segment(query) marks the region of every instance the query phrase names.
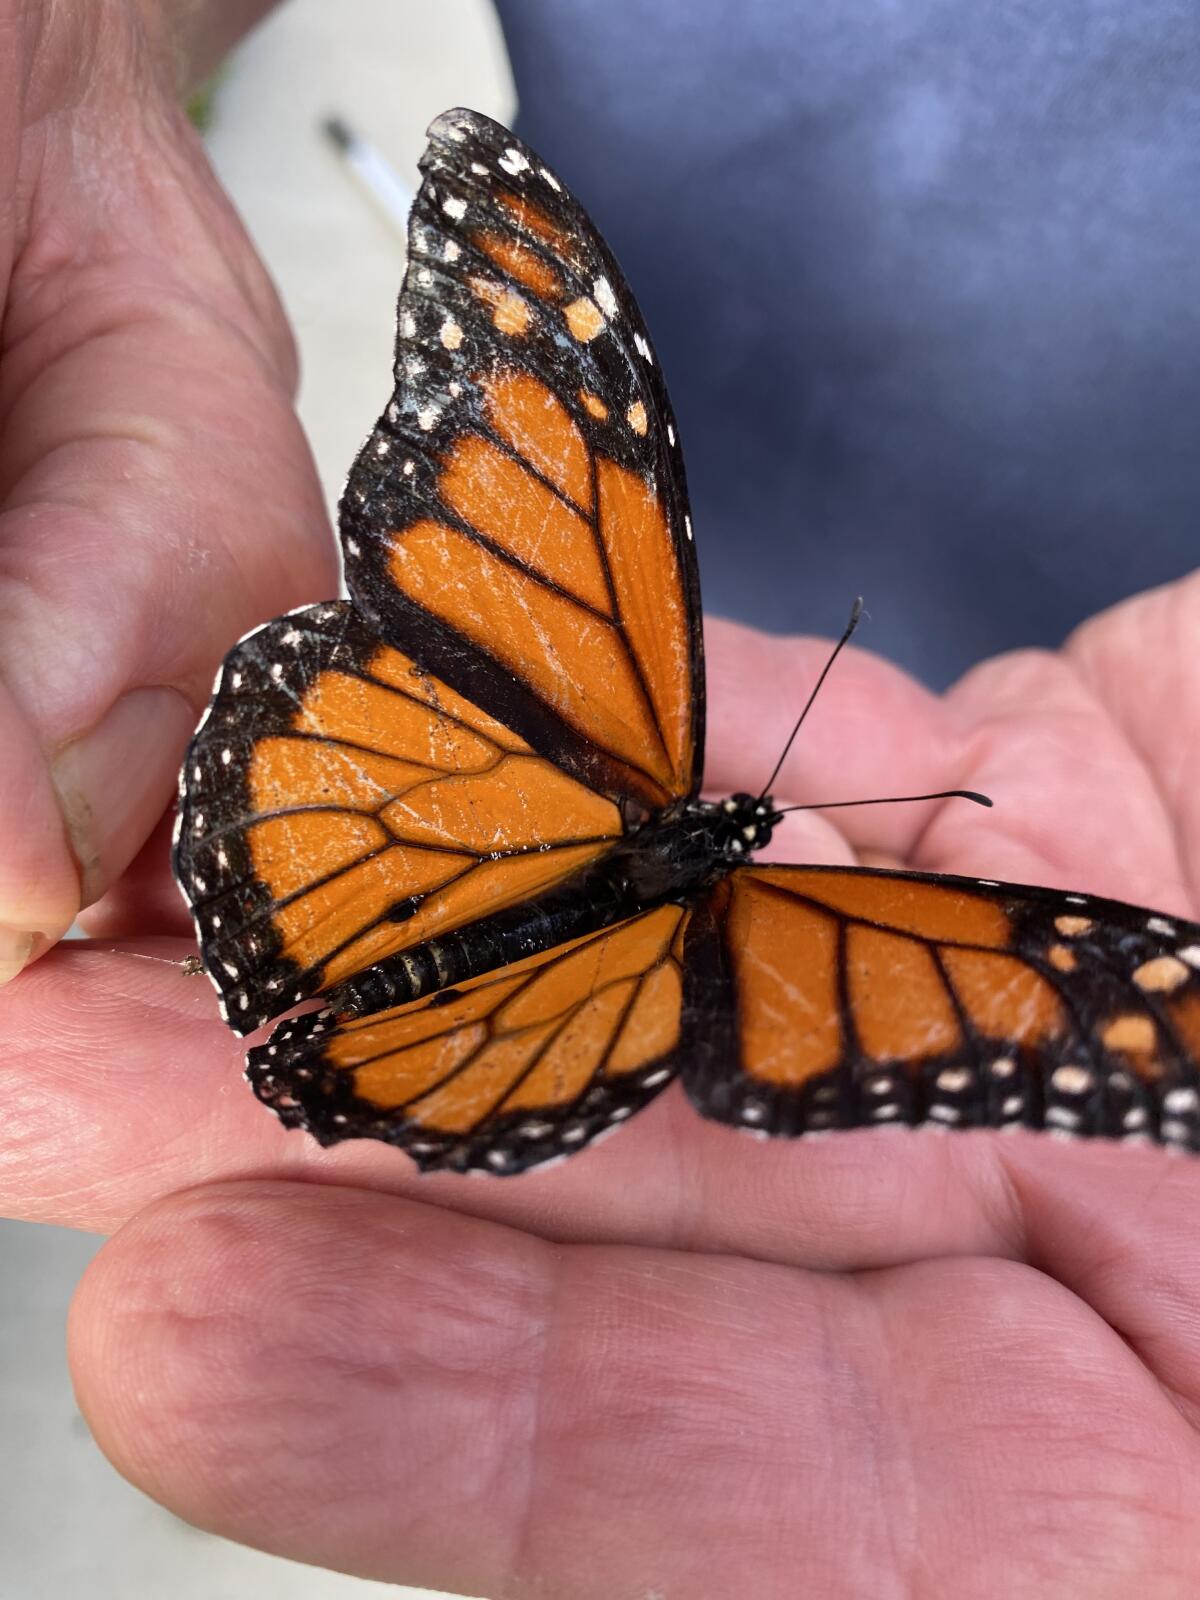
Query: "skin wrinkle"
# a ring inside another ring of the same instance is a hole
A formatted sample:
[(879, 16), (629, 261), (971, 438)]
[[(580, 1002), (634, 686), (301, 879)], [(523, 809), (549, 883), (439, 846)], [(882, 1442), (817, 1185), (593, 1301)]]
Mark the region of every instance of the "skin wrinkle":
[[(915, 1578), (917, 1564), (923, 1564), (919, 1539), (919, 1481), (911, 1450), (905, 1452), (903, 1478), (907, 1494), (898, 1494), (894, 1464), (889, 1457), (889, 1471), (885, 1474), (878, 1441), (886, 1428), (878, 1402), (872, 1405), (871, 1446), (867, 1453), (877, 1487), (878, 1504), (885, 1509), (884, 1539), (891, 1552), (895, 1579), (890, 1595), (899, 1600), (919, 1594)], [(904, 1388), (895, 1384), (897, 1340), (889, 1328), (885, 1304), (873, 1303), (861, 1280), (851, 1278), (846, 1285), (856, 1301), (860, 1316), (869, 1319), (873, 1331), (872, 1362), (878, 1374), (877, 1394), (902, 1393)], [(827, 1315), (821, 1321), (826, 1365), (830, 1364), (839, 1345), (841, 1330)], [(899, 1444), (903, 1429), (886, 1429), (889, 1443)], [(840, 1429), (843, 1424), (840, 1414), (830, 1414), (830, 1427)], [(864, 1411), (870, 1399), (861, 1384), (858, 1388)], [(881, 1600), (889, 1600), (889, 1594), (874, 1590)]]
[(545, 1391), (551, 1367), (551, 1354), (555, 1347), (560, 1303), (560, 1270), (555, 1263), (556, 1252), (547, 1245), (541, 1255), (544, 1265), (542, 1295), (543, 1309), (531, 1341), (536, 1340), (540, 1350), (540, 1359), (536, 1360), (527, 1408), (528, 1414), (525, 1437), (526, 1468), (519, 1510), (513, 1520), (510, 1552), (500, 1565), (508, 1574), (507, 1589), (515, 1594), (523, 1587), (522, 1574), (536, 1570), (534, 1554), (537, 1547), (539, 1491), (545, 1477), (543, 1470)]
[[(96, 337), (140, 325), (203, 328), (230, 335), (251, 354), (258, 369), (272, 378), (289, 398), (294, 394), (298, 376), (298, 355), (276, 295), (247, 249), (213, 255), (209, 234), (197, 228), (194, 220), (181, 217), (178, 194), (170, 191), (171, 217), (162, 219), (165, 232), (186, 225), (197, 237), (185, 276), (174, 254), (159, 255), (163, 242), (153, 237), (141, 241), (121, 234), (110, 248), (98, 250), (93, 239), (85, 256), (79, 239), (62, 236), (60, 223), (39, 232), (39, 252), (29, 247), (17, 258), (5, 324), (5, 374), (8, 379), (10, 355), (35, 336), (54, 339), (53, 360), (72, 354)], [(68, 335), (77, 324), (78, 308), (93, 320), (73, 342)], [(122, 216), (130, 207), (117, 201), (115, 205)], [(220, 268), (203, 270), (214, 259)]]

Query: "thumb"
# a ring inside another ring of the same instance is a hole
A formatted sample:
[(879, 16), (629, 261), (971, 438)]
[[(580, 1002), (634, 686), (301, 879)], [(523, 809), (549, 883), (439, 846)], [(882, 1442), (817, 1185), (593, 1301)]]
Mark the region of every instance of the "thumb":
[(290, 338), (274, 293), (185, 123), (166, 103), (110, 109), (103, 164), (112, 181), (100, 200), (76, 170), (80, 159), (101, 159), (49, 119), (33, 214), (54, 216), (54, 228), (32, 235), (9, 282), (0, 377), (0, 750), (0, 982), (46, 948), (122, 874), (171, 802), (178, 766), (220, 657), (235, 638), (272, 613), (337, 592), (334, 553), (312, 460), (291, 403), (296, 371)]

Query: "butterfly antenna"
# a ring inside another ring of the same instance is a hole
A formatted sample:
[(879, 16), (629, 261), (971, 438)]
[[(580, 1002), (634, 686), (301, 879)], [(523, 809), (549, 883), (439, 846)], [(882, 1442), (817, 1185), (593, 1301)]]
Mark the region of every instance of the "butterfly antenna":
[(775, 811), (772, 816), (779, 817), (793, 812), (820, 809), (832, 809), (853, 806), (902, 803), (953, 798), (962, 798), (988, 808), (992, 807), (993, 801), (987, 796), (978, 792), (958, 789), (926, 794), (870, 798), (860, 800), (792, 805)]
[(833, 649), (787, 740), (770, 776), (756, 798), (760, 802), (771, 790), (798, 733), (838, 655), (854, 633), (863, 612), (863, 600), (861, 596), (855, 599), (847, 625), (841, 637)]

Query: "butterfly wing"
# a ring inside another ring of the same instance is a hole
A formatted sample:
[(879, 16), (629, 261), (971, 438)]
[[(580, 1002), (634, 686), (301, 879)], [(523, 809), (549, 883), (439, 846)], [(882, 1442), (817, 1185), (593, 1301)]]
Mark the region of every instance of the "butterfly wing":
[(634, 1113), (657, 1094), (673, 1074), (681, 1005), (680, 947), (688, 912), (679, 906), (664, 906), (421, 1001), (336, 1025), (320, 1012), (282, 1024), (268, 1044), (250, 1051), (248, 1075), (257, 1094), (291, 1127), (301, 1127), (326, 1144), (369, 1136), (400, 1146), (425, 1170), (484, 1170), (506, 1175), (573, 1152)]
[(579, 780), (641, 812), (660, 809), (697, 789), (703, 764), (703, 665), (697, 573), (676, 427), (648, 334), (620, 271), (587, 215), (538, 157), (503, 127), (459, 109), (434, 121), (410, 222), (409, 262), (399, 305), (395, 393), (352, 469), (340, 511), (347, 580), (355, 604), (376, 630)]
[(313, 606), (269, 623), (236, 646), (221, 669), (210, 710), (192, 742), (183, 773), (174, 857), (175, 871), (191, 906), (205, 965), (216, 984), (228, 1022), (246, 1033), (295, 1003), (397, 952), (540, 893), (603, 854), (623, 832), (618, 807), (531, 750), (525, 741), (374, 634), (346, 603)]
[(685, 954), (683, 1079), (691, 1100), (706, 1117), (783, 1136), (886, 1123), (1043, 1128), (1084, 1136), (1149, 1137), (1192, 1149), (1200, 1145), (1200, 927), (1111, 901), (961, 878), (820, 867), (747, 866), (725, 878), (691, 918)]

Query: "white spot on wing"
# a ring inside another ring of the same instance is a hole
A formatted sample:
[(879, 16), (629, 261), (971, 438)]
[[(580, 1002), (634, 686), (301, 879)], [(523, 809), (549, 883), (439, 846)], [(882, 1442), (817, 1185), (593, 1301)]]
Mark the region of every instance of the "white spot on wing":
[(461, 220), (465, 214), (467, 209), (466, 202), (461, 197), (451, 196), (444, 201), (442, 208), (445, 214), (455, 220)]
[(509, 147), (499, 159), (498, 165), (511, 175), (515, 176), (528, 167), (529, 163), (521, 151), (514, 147)]
[(1045, 1122), (1048, 1128), (1059, 1128), (1069, 1131), (1076, 1129), (1080, 1124), (1081, 1119), (1078, 1113), (1065, 1107), (1052, 1106), (1045, 1113)]
[(958, 1093), (970, 1086), (973, 1076), (968, 1068), (950, 1068), (942, 1071), (938, 1076), (936, 1081), (938, 1088), (950, 1093)]
[(604, 276), (600, 276), (595, 279), (593, 286), (593, 296), (605, 315), (611, 318), (616, 316), (618, 309), (617, 301), (609, 280)]
[(1071, 1095), (1075, 1095), (1087, 1092), (1093, 1085), (1095, 1080), (1091, 1071), (1086, 1068), (1074, 1065), (1065, 1065), (1055, 1070), (1051, 1078), (1051, 1086), (1055, 1091)]

